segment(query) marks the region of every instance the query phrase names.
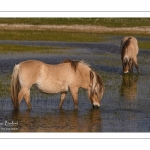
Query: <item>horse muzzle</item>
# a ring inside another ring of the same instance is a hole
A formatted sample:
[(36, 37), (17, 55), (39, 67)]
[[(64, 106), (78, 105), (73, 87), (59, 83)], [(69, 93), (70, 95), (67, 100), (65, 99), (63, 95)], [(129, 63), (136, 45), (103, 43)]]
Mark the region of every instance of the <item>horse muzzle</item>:
[(130, 71), (126, 70), (128, 71), (124, 71), (124, 74), (128, 73)]
[(99, 108), (100, 106), (100, 104), (96, 102), (93, 103), (93, 108)]

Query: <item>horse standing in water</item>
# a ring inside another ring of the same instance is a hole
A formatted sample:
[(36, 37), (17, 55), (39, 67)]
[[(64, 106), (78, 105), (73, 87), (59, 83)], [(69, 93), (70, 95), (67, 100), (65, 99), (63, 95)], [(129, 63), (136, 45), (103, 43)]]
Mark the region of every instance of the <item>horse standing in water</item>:
[(78, 107), (78, 92), (79, 88), (83, 88), (87, 90), (88, 92), (88, 96), (91, 101), (93, 105), (93, 107), (99, 107), (100, 105), (100, 101), (103, 95), (104, 89), (104, 87), (101, 79), (99, 75), (93, 70), (84, 62), (82, 61), (78, 61), (66, 60), (60, 64), (54, 65), (47, 64), (43, 62), (35, 60), (27, 60), (29, 61), (24, 61), (15, 66), (12, 74), (11, 85), (11, 96), (13, 104), (15, 109), (19, 109), (19, 105), (22, 99), (24, 98), (26, 102), (29, 109), (31, 109), (32, 108), (30, 102), (30, 88), (31, 88), (33, 84), (37, 85), (38, 89), (43, 92), (46, 93), (61, 93), (60, 100), (59, 108), (61, 108), (67, 93), (70, 90), (71, 93), (73, 98), (75, 109), (79, 108)]
[(129, 36), (131, 37), (124, 37), (121, 41), (121, 58), (122, 62), (123, 70), (124, 73), (128, 73), (129, 71), (133, 72), (133, 64), (134, 64), (136, 68), (138, 73), (139, 73), (138, 65), (137, 60), (137, 55), (139, 50), (138, 45), (137, 39), (135, 37)]

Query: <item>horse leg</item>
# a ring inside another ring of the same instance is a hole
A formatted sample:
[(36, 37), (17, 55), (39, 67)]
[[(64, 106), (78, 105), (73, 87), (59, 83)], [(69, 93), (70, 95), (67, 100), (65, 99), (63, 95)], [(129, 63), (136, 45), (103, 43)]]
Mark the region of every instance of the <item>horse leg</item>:
[(28, 88), (25, 88), (23, 86), (19, 92), (18, 97), (18, 106), (17, 106), (19, 109), (19, 106), (21, 102), (21, 101), (28, 90)]
[(136, 56), (133, 60), (133, 61), (138, 73), (141, 73), (139, 71), (138, 62), (137, 64), (137, 59)]
[(67, 94), (67, 92), (62, 92), (60, 97), (60, 101), (59, 108), (62, 108), (62, 105)]
[(78, 88), (76, 87), (70, 87), (70, 90), (73, 98), (75, 109), (78, 109)]
[(24, 98), (28, 107), (28, 109), (32, 109), (32, 107), (30, 101), (30, 89), (28, 89), (28, 90), (24, 96)]

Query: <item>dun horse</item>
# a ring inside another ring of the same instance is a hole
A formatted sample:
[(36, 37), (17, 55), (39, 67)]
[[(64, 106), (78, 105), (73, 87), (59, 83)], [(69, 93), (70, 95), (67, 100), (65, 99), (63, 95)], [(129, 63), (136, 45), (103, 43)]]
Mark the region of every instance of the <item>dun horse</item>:
[(138, 73), (139, 73), (138, 65), (137, 60), (137, 55), (139, 50), (138, 45), (137, 39), (136, 38), (131, 36), (132, 37), (124, 37), (121, 41), (121, 58), (122, 62), (123, 70), (124, 73), (128, 73), (129, 71), (133, 72), (133, 64), (134, 64), (136, 68)]
[(101, 79), (99, 75), (93, 70), (84, 62), (82, 61), (78, 61), (66, 60), (60, 64), (54, 65), (47, 64), (43, 62), (35, 60), (27, 60), (29, 61), (24, 61), (15, 66), (12, 74), (11, 85), (11, 96), (13, 104), (15, 109), (19, 109), (20, 101), (24, 98), (29, 109), (31, 109), (30, 96), (30, 89), (33, 84), (37, 85), (38, 89), (43, 92), (46, 93), (61, 93), (60, 100), (59, 108), (61, 108), (67, 93), (70, 90), (71, 93), (73, 98), (75, 109), (79, 108), (78, 107), (78, 92), (79, 88), (83, 88), (87, 90), (88, 92), (88, 96), (90, 100), (93, 105), (93, 107), (99, 107), (100, 105), (100, 101), (103, 95), (104, 89), (104, 87)]

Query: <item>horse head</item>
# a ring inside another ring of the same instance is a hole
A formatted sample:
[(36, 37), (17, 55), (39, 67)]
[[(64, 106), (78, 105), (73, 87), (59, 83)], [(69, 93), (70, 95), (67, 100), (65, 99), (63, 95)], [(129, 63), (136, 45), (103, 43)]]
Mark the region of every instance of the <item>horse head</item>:
[(100, 102), (103, 95), (104, 89), (104, 87), (102, 81), (100, 77), (97, 73), (93, 72), (91, 72), (91, 76), (92, 84), (91, 90), (89, 92), (89, 99), (90, 99), (92, 104), (94, 108), (96, 108), (100, 107)]
[(132, 71), (133, 59), (131, 58), (125, 57), (122, 62), (123, 66), (123, 71), (125, 74), (129, 72), (130, 71)]
[(123, 60), (122, 65), (123, 63), (123, 71), (124, 73), (128, 73), (129, 71), (129, 60), (126, 56)]

